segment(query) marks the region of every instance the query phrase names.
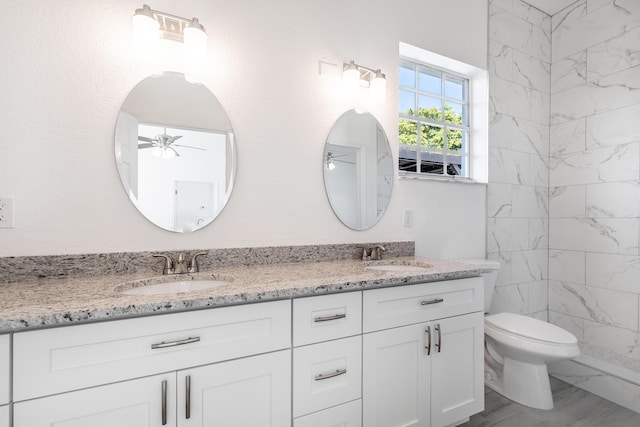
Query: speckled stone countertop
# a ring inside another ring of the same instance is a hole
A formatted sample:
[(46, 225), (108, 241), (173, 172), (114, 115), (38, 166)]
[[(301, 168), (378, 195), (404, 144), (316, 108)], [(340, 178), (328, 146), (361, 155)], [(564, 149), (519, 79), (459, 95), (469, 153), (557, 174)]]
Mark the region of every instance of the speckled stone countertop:
[[(408, 257), (401, 257), (375, 261), (343, 260), (324, 262), (305, 262), (269, 265), (225, 267), (192, 275), (153, 276), (137, 274), (96, 277), (74, 277), (54, 279), (41, 279), (0, 284), (0, 333), (102, 320), (113, 320), (127, 317), (264, 301), (359, 290), (476, 276), (488, 270), (459, 262)], [(183, 280), (192, 280), (198, 278), (224, 280), (230, 282), (222, 287), (185, 293), (153, 295), (123, 295), (122, 290), (147, 284)], [(430, 266), (427, 270), (418, 272), (396, 271), (391, 272), (366, 269), (373, 264), (388, 264)]]

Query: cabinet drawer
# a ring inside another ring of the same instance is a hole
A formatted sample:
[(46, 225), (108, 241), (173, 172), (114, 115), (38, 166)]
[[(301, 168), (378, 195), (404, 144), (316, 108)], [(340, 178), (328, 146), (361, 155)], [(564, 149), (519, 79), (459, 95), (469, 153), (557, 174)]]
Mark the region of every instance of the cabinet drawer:
[(482, 277), (477, 277), (388, 288), (371, 290), (363, 292), (363, 328), (365, 333), (394, 327), (484, 310), (483, 289), (484, 283)]
[(293, 378), (293, 415), (296, 417), (361, 398), (361, 336), (356, 336), (294, 349)]
[(288, 300), (154, 316), (18, 333), (14, 334), (14, 402), (66, 391), (236, 358), (290, 347), (291, 335), (291, 306)]
[(361, 334), (362, 305), (361, 292), (345, 293), (295, 299), (293, 303), (293, 346), (298, 346)]
[(347, 427), (362, 427), (362, 414), (361, 410), (362, 404), (362, 400), (357, 400), (351, 402), (298, 418), (294, 419), (294, 427), (318, 427), (322, 426)]
[(0, 335), (0, 405), (6, 404), (9, 402), (10, 382), (10, 335)]

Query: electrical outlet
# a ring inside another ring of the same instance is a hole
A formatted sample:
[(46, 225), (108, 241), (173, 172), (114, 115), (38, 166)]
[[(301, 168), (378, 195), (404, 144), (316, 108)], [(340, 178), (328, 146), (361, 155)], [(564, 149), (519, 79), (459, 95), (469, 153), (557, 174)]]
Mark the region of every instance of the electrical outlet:
[(406, 227), (413, 227), (414, 221), (414, 211), (411, 209), (404, 209), (403, 214), (403, 226)]
[(14, 228), (14, 223), (13, 225), (14, 219), (13, 198), (0, 198), (0, 228)]

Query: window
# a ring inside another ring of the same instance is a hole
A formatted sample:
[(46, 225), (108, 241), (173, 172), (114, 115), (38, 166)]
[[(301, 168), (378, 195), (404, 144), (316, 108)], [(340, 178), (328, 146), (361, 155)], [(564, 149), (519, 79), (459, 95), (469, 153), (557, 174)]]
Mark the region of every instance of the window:
[(447, 177), (470, 177), (469, 164), (470, 127), (469, 112), (469, 83), (468, 79), (429, 65), (401, 57), (399, 73), (399, 169), (401, 174), (424, 174)]

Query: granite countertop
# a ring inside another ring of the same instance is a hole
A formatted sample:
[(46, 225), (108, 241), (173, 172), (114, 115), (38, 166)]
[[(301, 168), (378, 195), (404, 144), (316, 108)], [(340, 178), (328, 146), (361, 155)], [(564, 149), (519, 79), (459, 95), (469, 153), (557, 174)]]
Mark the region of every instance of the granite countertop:
[[(476, 276), (488, 271), (480, 267), (453, 261), (427, 259), (410, 257), (400, 257), (376, 261), (345, 260), (322, 262), (307, 262), (222, 268), (190, 275), (145, 276), (137, 275), (115, 275), (99, 277), (81, 277), (58, 279), (41, 279), (0, 284), (0, 333), (102, 320), (113, 320), (127, 317), (180, 311), (203, 308), (359, 290)], [(193, 278), (225, 280), (230, 284), (216, 288), (185, 293), (153, 295), (128, 295), (120, 292), (125, 289), (152, 283), (195, 279)], [(415, 272), (399, 271), (379, 271), (364, 268), (374, 264), (419, 265), (429, 265), (429, 270)]]

